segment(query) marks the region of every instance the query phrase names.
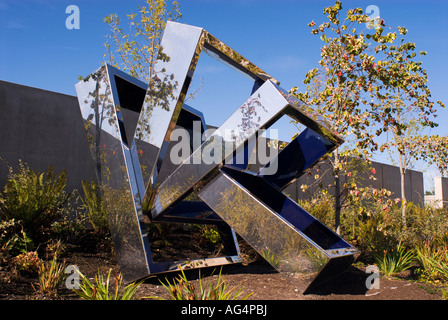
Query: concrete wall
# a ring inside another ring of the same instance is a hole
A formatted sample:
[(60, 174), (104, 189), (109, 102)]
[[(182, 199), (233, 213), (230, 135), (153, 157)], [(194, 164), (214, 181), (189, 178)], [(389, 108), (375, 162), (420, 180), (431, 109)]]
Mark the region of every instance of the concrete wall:
[[(377, 162), (372, 162), (372, 166), (376, 172), (375, 174), (370, 173), (358, 174), (358, 178), (361, 186), (370, 186), (374, 188), (383, 188), (392, 192), (390, 199), (401, 198), (401, 181), (399, 168), (394, 166)], [(319, 174), (322, 178), (322, 183), (324, 187), (334, 183), (334, 177), (332, 176), (329, 163), (322, 163), (318, 169), (311, 170), (298, 179), (295, 184), (289, 186), (286, 192), (292, 196), (297, 194), (297, 199), (310, 199), (319, 191), (319, 187), (312, 184), (315, 182), (314, 175)], [(407, 201), (411, 201), (415, 204), (422, 206), (424, 205), (424, 184), (423, 173), (415, 170), (407, 170), (405, 178), (405, 190)], [(300, 188), (301, 184), (312, 185), (304, 193)], [(346, 177), (341, 176), (341, 183), (346, 183)], [(376, 180), (369, 179), (370, 174), (374, 176)]]
[(2, 137), (0, 145), (0, 157), (5, 161), (0, 161), (0, 188), (3, 188), (7, 178), (8, 168), (5, 162), (14, 167), (18, 164), (19, 159), (27, 163), (34, 170), (45, 171), (51, 164), (57, 173), (64, 169), (68, 170), (67, 190), (79, 189), (81, 179), (88, 179), (94, 176), (94, 169), (78, 104), (76, 97), (10, 83), (0, 80), (0, 137)]
[[(399, 168), (391, 165), (379, 163), (374, 163), (374, 167), (376, 168), (378, 187), (384, 188), (391, 191), (394, 198), (401, 198), (401, 177)], [(418, 171), (407, 169), (405, 177), (405, 192), (408, 203), (410, 201), (423, 207), (424, 201), (424, 184), (423, 173)]]

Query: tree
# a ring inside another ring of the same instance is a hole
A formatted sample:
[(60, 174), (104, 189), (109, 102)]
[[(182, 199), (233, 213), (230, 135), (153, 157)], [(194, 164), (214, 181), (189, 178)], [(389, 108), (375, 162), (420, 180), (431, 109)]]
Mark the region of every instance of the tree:
[[(361, 8), (351, 9), (346, 12), (346, 18), (341, 22), (339, 17), (343, 6), (339, 0), (334, 5), (323, 9), (328, 21), (317, 26), (313, 20), (309, 25), (314, 35), (319, 35), (324, 44), (321, 50), (320, 66), (309, 71), (303, 81), (307, 88), (306, 92), (299, 92), (296, 86), (289, 91), (307, 104), (314, 107), (333, 124), (331, 129), (337, 132), (347, 140), (352, 141), (356, 148), (342, 150), (336, 149), (333, 154), (333, 169), (335, 196), (335, 231), (340, 232), (341, 199), (342, 191), (349, 186), (341, 186), (340, 175), (344, 167), (343, 159), (350, 156), (362, 157), (368, 159), (378, 148), (378, 137), (387, 132), (394, 132), (399, 136), (407, 125), (396, 118), (396, 106), (390, 104), (391, 98), (396, 96), (393, 90), (401, 90), (411, 97), (410, 88), (419, 87), (419, 78), (410, 75), (419, 65), (408, 60), (406, 67), (412, 68), (406, 72), (399, 62), (393, 62), (392, 59), (398, 59), (402, 51), (411, 50), (415, 45), (400, 40), (401, 46), (394, 46), (398, 34), (404, 37), (406, 28), (399, 27), (393, 32), (384, 33), (385, 23), (382, 19), (373, 34), (364, 33), (370, 20)], [(433, 125), (429, 118), (434, 112), (433, 105), (424, 105), (426, 93), (419, 94), (413, 98), (419, 100), (415, 107), (420, 109), (420, 122)], [(318, 81), (322, 83), (314, 95), (312, 85)]]
[[(148, 91), (145, 97), (145, 104), (151, 107), (145, 109), (145, 117), (141, 117), (136, 129), (136, 133), (139, 139), (143, 140), (150, 135), (151, 130), (149, 122), (153, 108), (158, 107), (168, 110), (170, 101), (175, 98), (173, 93), (177, 87), (177, 82), (172, 74), (166, 74), (165, 69), (159, 70), (155, 67), (158, 60), (166, 62), (171, 59), (162, 51), (161, 42), (167, 21), (178, 21), (182, 16), (178, 2), (174, 1), (168, 6), (166, 0), (146, 0), (146, 6), (139, 6), (137, 14), (127, 14), (128, 29), (123, 28), (121, 20), (116, 13), (108, 15), (104, 20), (111, 28), (111, 34), (105, 44), (107, 63), (128, 73), (132, 76), (148, 84)], [(194, 98), (199, 92), (202, 86), (202, 80), (200, 87), (193, 91), (185, 101)]]
[(405, 229), (406, 225), (406, 212), (408, 203), (405, 188), (405, 180), (408, 169), (412, 169), (415, 162), (420, 159), (424, 160), (428, 165), (436, 164), (441, 174), (446, 173), (446, 165), (448, 150), (448, 145), (446, 137), (442, 138), (434, 135), (420, 135), (422, 127), (417, 125), (415, 121), (411, 121), (401, 135), (392, 132), (393, 138), (382, 145), (381, 149), (387, 148), (398, 157), (398, 165), (400, 172), (401, 204), (402, 218), (402, 224)]
[(147, 83), (151, 83), (155, 76), (154, 65), (158, 59), (168, 59), (168, 57), (163, 57), (160, 46), (161, 40), (167, 21), (178, 21), (182, 16), (179, 5), (176, 1), (172, 2), (171, 7), (168, 8), (165, 0), (146, 0), (147, 6), (138, 7), (138, 14), (127, 14), (129, 31), (125, 31), (122, 27), (121, 20), (116, 13), (108, 15), (104, 20), (111, 28), (112, 33), (105, 44), (107, 51), (106, 56), (110, 64), (117, 68), (122, 67), (123, 71), (131, 73), (130, 75)]
[[(405, 178), (408, 170), (413, 168), (416, 158), (417, 153), (415, 153), (414, 135), (418, 134), (418, 130), (421, 130), (421, 126), (411, 119), (405, 130), (399, 135), (395, 132), (392, 132), (392, 139), (381, 146), (380, 150), (384, 151), (384, 147), (390, 150), (392, 163), (394, 164), (398, 164), (400, 175), (401, 202), (402, 206), (402, 218), (403, 226), (406, 227), (406, 217), (407, 199), (405, 187)], [(398, 159), (398, 163), (395, 162), (394, 155)], [(401, 114), (397, 114), (399, 119), (402, 115)]]
[[(107, 127), (107, 123), (111, 124), (115, 121), (113, 115), (113, 103), (110, 97), (111, 95), (110, 89), (106, 84), (106, 71), (104, 65), (100, 69), (85, 78), (79, 77), (79, 81), (90, 82), (93, 84), (88, 96), (83, 103), (90, 108), (84, 126), (87, 132), (87, 139), (95, 161), (95, 172), (98, 184), (102, 186), (103, 180), (103, 169), (108, 172), (106, 165), (105, 148), (101, 146), (103, 127)], [(108, 132), (112, 134), (114, 132)]]
[[(164, 70), (155, 73), (155, 65), (158, 60), (166, 61), (170, 58), (163, 54), (160, 44), (167, 20), (178, 20), (181, 16), (178, 3), (174, 1), (169, 9), (165, 0), (146, 0), (146, 6), (138, 7), (138, 14), (128, 14), (128, 28), (123, 28), (121, 20), (117, 14), (110, 14), (103, 20), (112, 28), (106, 44), (105, 62), (117, 68), (121, 68), (132, 76), (148, 84), (148, 94), (144, 97), (150, 106), (159, 106), (163, 108), (167, 108), (169, 100), (173, 98), (172, 92), (177, 84), (170, 75), (164, 74)], [(79, 78), (85, 82), (93, 81), (92, 89), (84, 103), (91, 108), (85, 125), (87, 132), (89, 144), (92, 150), (96, 165), (97, 184), (103, 187), (104, 178), (108, 179), (109, 170), (106, 164), (106, 146), (100, 143), (103, 130), (113, 130), (106, 124), (115, 121), (110, 89), (107, 83), (107, 73), (104, 64), (98, 71), (84, 78)], [(137, 130), (141, 136), (149, 133), (150, 129), (147, 121), (143, 120), (138, 123)], [(148, 117), (152, 109), (148, 107)], [(119, 134), (115, 132), (108, 132), (113, 135)]]
[(435, 165), (438, 169), (441, 175), (448, 175), (448, 136), (430, 135), (425, 135), (412, 138), (414, 141), (413, 145), (416, 146), (415, 148), (420, 150), (417, 154), (417, 160), (421, 160), (425, 161), (430, 165)]
[[(389, 86), (384, 99), (385, 108), (394, 116), (391, 120), (396, 121), (399, 125), (397, 128), (392, 126), (387, 129), (392, 133), (393, 138), (382, 145), (380, 149), (382, 152), (386, 148), (395, 150), (398, 156), (401, 180), (402, 220), (404, 228), (406, 225), (406, 217), (407, 199), (405, 191), (405, 178), (407, 169), (411, 161), (419, 157), (419, 154), (424, 153), (432, 152), (432, 150), (424, 150), (431, 145), (425, 143), (421, 143), (421, 133), (426, 128), (433, 128), (439, 125), (433, 121), (436, 115), (435, 103), (430, 99), (431, 92), (427, 85), (428, 79), (426, 70), (422, 66), (422, 62), (414, 60), (417, 55), (415, 52), (416, 46), (414, 43), (406, 42), (401, 37), (399, 45), (390, 46), (386, 56), (379, 64), (381, 68), (386, 68), (391, 79), (387, 81), (394, 81), (393, 85)], [(404, 27), (400, 27), (399, 30), (400, 35), (406, 35), (407, 31)], [(444, 108), (446, 106), (440, 101), (436, 101), (440, 107)], [(426, 55), (426, 51), (420, 51), (419, 56)]]

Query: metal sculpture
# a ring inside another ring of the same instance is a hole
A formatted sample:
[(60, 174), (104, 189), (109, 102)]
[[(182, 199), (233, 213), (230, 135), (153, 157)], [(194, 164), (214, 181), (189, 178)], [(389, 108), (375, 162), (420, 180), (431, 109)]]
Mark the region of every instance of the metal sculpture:
[[(121, 270), (128, 281), (144, 278), (152, 274), (175, 270), (181, 267), (200, 267), (241, 262), (235, 231), (263, 255), (279, 271), (293, 274), (307, 280), (303, 292), (312, 283), (316, 284), (325, 276), (349, 265), (358, 251), (281, 192), (322, 157), (344, 142), (336, 133), (331, 132), (323, 119), (312, 110), (280, 88), (278, 81), (201, 28), (168, 21), (162, 40), (160, 59), (155, 67), (155, 75), (148, 85), (106, 64), (75, 86), (92, 153), (96, 163), (98, 184), (102, 186), (102, 193)], [(206, 134), (206, 125), (201, 113), (183, 103), (201, 52), (205, 52), (242, 72), (255, 81), (250, 97), (213, 133), (205, 136), (205, 141), (191, 141), (191, 154), (178, 165), (166, 170), (171, 133), (178, 126), (190, 132), (199, 124), (199, 132)], [(147, 219), (152, 223), (179, 222), (216, 225), (224, 242), (226, 255), (222, 257), (170, 262), (154, 262), (146, 231)], [(283, 115), (287, 115), (308, 127), (256, 173), (250, 171), (248, 160), (256, 149), (259, 130), (268, 128)], [(193, 191), (203, 200), (195, 203), (183, 201)], [(238, 157), (246, 160), (235, 165), (229, 164)], [(203, 154), (212, 155), (213, 161), (204, 161)]]

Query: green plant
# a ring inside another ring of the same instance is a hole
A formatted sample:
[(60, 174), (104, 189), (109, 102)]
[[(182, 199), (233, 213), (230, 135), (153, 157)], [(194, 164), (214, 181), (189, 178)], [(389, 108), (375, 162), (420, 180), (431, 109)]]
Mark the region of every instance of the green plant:
[(426, 206), (422, 208), (411, 203), (408, 203), (408, 212), (406, 213), (407, 221), (407, 226), (406, 231), (409, 233), (405, 235), (409, 244), (413, 246), (418, 246), (422, 243), (430, 243), (443, 242), (448, 232), (448, 210), (445, 208), (432, 208)]
[(260, 255), (270, 264), (275, 268), (279, 266), (281, 262), (282, 258), (283, 257), (280, 257), (274, 253), (268, 248), (264, 249), (263, 248), (260, 252)]
[(435, 266), (435, 261), (441, 258), (441, 254), (440, 250), (433, 248), (427, 244), (416, 248), (416, 257), (420, 267), (418, 269), (421, 279), (430, 282), (434, 281), (438, 281), (439, 276)]
[(343, 215), (342, 225), (345, 232), (347, 232), (347, 239), (361, 250), (365, 259), (370, 263), (374, 254), (384, 249), (389, 248), (396, 239), (390, 231), (393, 225), (390, 215), (377, 206), (372, 205), (366, 214), (360, 214), (352, 210), (351, 210)]
[[(200, 271), (199, 272), (198, 287), (193, 285), (193, 283), (189, 281), (182, 268), (181, 273), (178, 278), (175, 278), (172, 283), (167, 279), (165, 279), (166, 283), (160, 281), (164, 287), (170, 294), (170, 300), (236, 300), (242, 295), (242, 288), (232, 287), (234, 288), (229, 288), (229, 286), (222, 277), (222, 267), (215, 284), (211, 279), (206, 285), (203, 282)], [(244, 300), (253, 294), (251, 293), (241, 299)]]
[(121, 65), (123, 70), (132, 76), (148, 83), (150, 83), (153, 76), (154, 65), (157, 59), (161, 59), (160, 54), (161, 49), (160, 44), (167, 20), (175, 21), (181, 18), (180, 6), (175, 0), (169, 5), (167, 1), (153, 0), (146, 0), (144, 5), (138, 7), (137, 13), (127, 15), (128, 25), (125, 29), (122, 26), (122, 22), (117, 14), (109, 14), (104, 20), (111, 28), (111, 33), (105, 45), (108, 50), (107, 55), (109, 59), (108, 63), (116, 66)]
[(85, 213), (81, 211), (79, 205), (71, 209), (69, 215), (65, 215), (59, 220), (52, 224), (51, 229), (54, 234), (48, 242), (47, 247), (47, 251), (51, 251), (55, 248), (50, 248), (54, 245), (54, 241), (60, 241), (66, 244), (70, 244), (79, 243), (77, 242), (90, 231), (86, 227), (88, 224), (88, 219)]
[(440, 276), (443, 281), (446, 282), (448, 281), (448, 255), (445, 250), (443, 258), (437, 261), (436, 262), (436, 269)]
[(60, 175), (55, 175), (52, 167), (48, 168), (45, 173), (41, 173), (33, 171), (23, 162), (19, 162), (19, 170), (16, 174), (13, 169), (9, 167), (9, 173), (8, 180), (3, 190), (0, 194), (0, 220), (9, 220), (14, 219), (22, 222), (24, 229), (30, 236), (33, 240), (39, 239), (51, 229), (51, 225), (62, 216), (72, 196), (71, 194), (65, 191), (67, 179), (67, 171), (64, 170)]
[(34, 248), (33, 242), (27, 235), (24, 231), (21, 223), (16, 221), (15, 219), (4, 221), (0, 221), (0, 253), (6, 253), (15, 256), (25, 252)]
[(443, 300), (448, 300), (448, 286), (446, 286), (445, 289), (441, 289), (442, 297)]
[(38, 274), (39, 277), (38, 288), (39, 289), (35, 290), (45, 294), (53, 294), (56, 290), (59, 285), (63, 280), (65, 275), (64, 271), (65, 271), (65, 262), (58, 262), (55, 255), (51, 261), (42, 262), (39, 267)]
[(426, 244), (416, 248), (417, 261), (418, 261), (420, 266), (419, 271), (421, 279), (430, 282), (448, 281), (448, 255), (446, 251), (448, 249), (445, 247), (436, 247)]
[(18, 255), (12, 259), (12, 262), (17, 269), (21, 272), (32, 274), (37, 273), (42, 263), (41, 259), (38, 256), (37, 252), (35, 251), (31, 251), (29, 252), (25, 252)]
[(105, 233), (109, 232), (109, 225), (107, 216), (107, 212), (105, 208), (103, 200), (101, 196), (101, 189), (95, 181), (87, 181), (83, 180), (81, 181), (83, 192), (83, 196), (80, 197), (82, 202), (82, 208), (86, 211), (89, 221), (95, 230)]
[(99, 270), (98, 273), (95, 277), (95, 283), (93, 283), (84, 275), (78, 271), (81, 277), (81, 281), (79, 290), (74, 290), (82, 299), (87, 300), (132, 300), (135, 294), (142, 283), (143, 282), (133, 282), (123, 288), (123, 278), (121, 273), (115, 276), (115, 289), (112, 291), (110, 284), (110, 279), (112, 270), (110, 269), (107, 274), (106, 280), (103, 276)]
[(375, 260), (377, 265), (379, 269), (384, 275), (389, 276), (402, 272), (410, 268), (415, 257), (413, 250), (406, 250), (406, 249), (401, 242), (389, 251), (385, 250), (383, 254), (378, 254), (374, 255)]
[(215, 226), (206, 225), (202, 225), (201, 227), (200, 225), (201, 231), (201, 236), (207, 241), (213, 244), (216, 244), (221, 242), (221, 238), (218, 231)]

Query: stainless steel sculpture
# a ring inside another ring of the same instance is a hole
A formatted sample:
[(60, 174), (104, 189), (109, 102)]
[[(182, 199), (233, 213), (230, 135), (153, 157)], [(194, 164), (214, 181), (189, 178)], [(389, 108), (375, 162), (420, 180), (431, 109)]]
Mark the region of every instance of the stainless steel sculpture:
[[(235, 231), (263, 255), (273, 261), (278, 270), (301, 278), (306, 285), (302, 290), (350, 264), (358, 251), (282, 193), (283, 189), (293, 182), (308, 168), (343, 142), (312, 109), (308, 108), (279, 87), (278, 81), (201, 28), (168, 21), (161, 44), (163, 51), (157, 64), (155, 75), (148, 85), (108, 65), (102, 67), (75, 86), (90, 145), (96, 163), (98, 183), (101, 187), (119, 263), (126, 280), (130, 281), (146, 277), (151, 274), (175, 270), (181, 267), (201, 267), (241, 262)], [(254, 83), (250, 96), (225, 122), (198, 147), (192, 142), (190, 156), (181, 164), (165, 173), (164, 168), (170, 161), (167, 153), (172, 132), (177, 126), (192, 131), (195, 121), (200, 121), (201, 133), (207, 129), (201, 113), (183, 103), (200, 55), (204, 51), (253, 79)], [(146, 232), (146, 222), (180, 222), (217, 225), (227, 251), (224, 257), (168, 262), (154, 262)], [(308, 127), (264, 167), (257, 172), (250, 172), (247, 161), (236, 166), (227, 164), (241, 153), (250, 154), (254, 145), (250, 140), (257, 137), (258, 130), (268, 128), (285, 114)], [(183, 200), (194, 190), (203, 202), (188, 203)], [(212, 151), (214, 161), (206, 162), (201, 156)], [(277, 170), (270, 170), (275, 162)]]

